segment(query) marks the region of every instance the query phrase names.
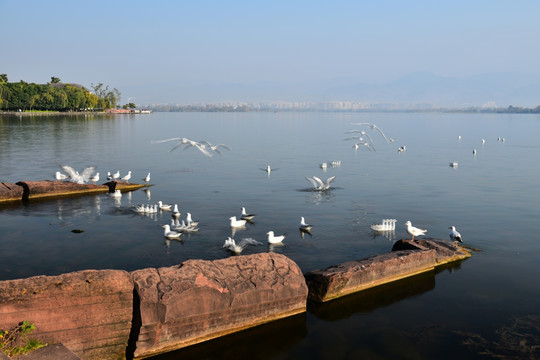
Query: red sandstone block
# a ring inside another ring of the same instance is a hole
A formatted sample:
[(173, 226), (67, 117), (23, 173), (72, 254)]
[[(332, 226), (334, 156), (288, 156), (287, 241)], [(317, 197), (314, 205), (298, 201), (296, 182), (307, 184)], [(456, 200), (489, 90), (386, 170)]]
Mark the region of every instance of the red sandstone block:
[(271, 253), (264, 253), (246, 256), (239, 256), (213, 261), (189, 260), (178, 266), (157, 269), (143, 269), (132, 272), (132, 277), (139, 297), (141, 325), (134, 354), (135, 358), (148, 356), (180, 348), (230, 333), (306, 311), (307, 287), (301, 270), (293, 261), (282, 255)]

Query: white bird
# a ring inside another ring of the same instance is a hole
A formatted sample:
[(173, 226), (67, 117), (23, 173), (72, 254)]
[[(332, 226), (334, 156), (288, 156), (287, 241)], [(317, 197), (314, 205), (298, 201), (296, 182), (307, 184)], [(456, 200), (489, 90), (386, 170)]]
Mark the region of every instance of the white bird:
[(385, 139), (386, 141), (390, 142), (395, 141), (391, 138), (387, 138), (385, 134), (383, 133), (381, 129), (376, 126), (375, 124), (367, 123), (352, 123), (352, 125), (364, 125), (369, 126), (372, 130), (374, 129), (378, 131)]
[(406, 146), (401, 146), (398, 148), (398, 152), (405, 152), (406, 150)]
[(229, 218), (230, 222), (230, 226), (234, 228), (242, 227), (245, 226), (245, 225), (247, 221), (242, 219), (237, 220), (236, 217), (237, 216), (233, 216)]
[(193, 221), (191, 213), (187, 212), (186, 215), (186, 222), (189, 227), (195, 227), (199, 224), (198, 223), (197, 221)]
[(426, 234), (427, 230), (414, 227), (410, 221), (407, 221), (405, 224), (407, 228), (406, 229), (407, 233), (412, 236), (412, 239), (410, 240), (414, 240), (414, 237), (417, 236), (421, 236)]
[(110, 172), (111, 171), (107, 172), (107, 180), (109, 181), (113, 180), (113, 178)]
[(99, 176), (99, 172), (97, 172), (91, 179), (91, 180), (95, 185), (98, 182), (100, 177)]
[(172, 217), (175, 218), (179, 218), (181, 214), (178, 210), (178, 206), (176, 203), (173, 208), (173, 212)]
[(145, 213), (146, 211), (145, 205), (139, 205), (135, 207), (134, 211), (138, 213)]
[(306, 178), (312, 185), (314, 190), (321, 191), (328, 190), (330, 187), (331, 182), (335, 181), (336, 176), (333, 176), (329, 178), (324, 182), (319, 178), (315, 176), (311, 177), (312, 178), (306, 177)]
[(458, 166), (458, 162), (451, 162), (450, 161), (449, 166), (453, 168), (457, 168)]
[(143, 179), (142, 180), (146, 183), (150, 182), (150, 173), (148, 173), (146, 177)]
[(286, 235), (275, 236), (273, 231), (270, 231), (265, 234), (268, 235), (268, 243), (273, 244), (281, 243), (284, 240), (285, 236)]
[(120, 176), (120, 174), (119, 170), (112, 175), (113, 179), (113, 180), (117, 180)]
[(65, 180), (69, 177), (67, 175), (60, 173), (62, 172), (57, 171), (55, 174), (55, 179), (61, 181), (61, 180)]
[(311, 230), (312, 226), (306, 223), (304, 217), (301, 217), (300, 226), (299, 224), (299, 229), (302, 231), (309, 232)]
[(481, 139), (481, 143), (483, 144), (487, 141), (485, 139)]
[(220, 144), (214, 145), (204, 140), (199, 143), (203, 143), (209, 147), (210, 149), (211, 150), (221, 155), (221, 152), (217, 149), (220, 147), (224, 148), (230, 151), (231, 149), (227, 146), (224, 144)]
[(122, 195), (121, 191), (117, 189), (112, 192), (109, 192), (108, 195), (114, 198), (120, 198)]
[(476, 155), (477, 151), (476, 149), (473, 149), (473, 155)]
[(248, 245), (260, 245), (261, 243), (251, 238), (244, 238), (237, 243), (236, 244), (235, 240), (230, 237), (228, 237), (225, 241), (223, 248), (225, 248), (232, 252), (236, 253), (237, 254), (241, 253)]
[(183, 150), (185, 150), (190, 147), (195, 147), (200, 150), (203, 154), (210, 158), (213, 155), (206, 149), (207, 145), (201, 142), (197, 142), (186, 138), (172, 138), (168, 139), (155, 141), (152, 141), (152, 143), (160, 143), (177, 140), (180, 140), (177, 145), (176, 145), (168, 151), (171, 152), (183, 145), (186, 145)]
[(162, 226), (165, 230), (164, 231), (164, 237), (171, 239), (177, 239), (182, 235), (180, 234), (182, 233), (171, 230), (169, 225), (167, 224), (166, 224)]
[(95, 171), (96, 167), (94, 166), (88, 167), (83, 170), (81, 174), (77, 171), (75, 171), (72, 167), (65, 165), (60, 165), (61, 169), (67, 174), (72, 182), (75, 182), (81, 184), (88, 182)]
[(242, 207), (242, 210), (240, 219), (244, 220), (248, 220), (249, 221), (253, 219), (255, 215), (256, 214), (248, 214), (246, 211), (245, 207)]
[(271, 169), (272, 170), (270, 165), (267, 165), (266, 171), (268, 175), (271, 173)]
[(126, 182), (130, 182), (129, 181), (131, 178), (131, 171), (128, 171), (128, 172), (129, 173), (120, 179)]
[(171, 209), (172, 205), (170, 204), (163, 204), (162, 200), (158, 201), (158, 205), (160, 210), (171, 211)]
[(449, 227), (450, 231), (449, 235), (451, 240), (454, 241), (463, 242), (462, 239), (461, 234), (456, 230), (455, 226), (451, 226)]

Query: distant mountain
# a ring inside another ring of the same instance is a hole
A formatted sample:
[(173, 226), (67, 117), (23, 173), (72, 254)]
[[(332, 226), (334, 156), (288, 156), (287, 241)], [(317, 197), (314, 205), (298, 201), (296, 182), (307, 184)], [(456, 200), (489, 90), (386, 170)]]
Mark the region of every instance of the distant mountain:
[(509, 73), (487, 74), (464, 78), (455, 78), (438, 76), (431, 73), (422, 72), (409, 74), (394, 81), (379, 85), (373, 85), (362, 83), (326, 89), (323, 94), (325, 98), (335, 100), (357, 101), (371, 103), (392, 103), (411, 104), (430, 103), (436, 106), (458, 107), (471, 106), (479, 106), (494, 101), (498, 106), (505, 107), (511, 105), (518, 106), (533, 107), (540, 104), (540, 75), (513, 74)]
[(130, 93), (137, 99), (145, 99), (149, 103), (175, 103), (182, 104), (232, 102), (266, 102), (283, 101), (314, 102), (347, 101), (374, 104), (394, 104), (409, 108), (421, 105), (425, 106), (459, 108), (472, 106), (479, 107), (489, 103), (501, 107), (513, 106), (532, 107), (540, 106), (540, 74), (497, 73), (485, 74), (463, 78), (445, 77), (426, 72), (419, 72), (409, 74), (390, 82), (378, 84), (357, 82), (344, 78), (321, 81), (316, 80), (302, 83), (265, 82), (243, 83), (218, 83), (190, 84), (174, 82), (161, 83), (123, 89), (124, 93)]

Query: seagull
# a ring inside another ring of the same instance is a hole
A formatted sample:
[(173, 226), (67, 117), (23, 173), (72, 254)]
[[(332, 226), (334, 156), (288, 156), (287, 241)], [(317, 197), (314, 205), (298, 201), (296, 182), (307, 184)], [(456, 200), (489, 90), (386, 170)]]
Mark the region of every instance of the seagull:
[(256, 214), (248, 214), (246, 211), (245, 207), (242, 207), (241, 219), (243, 220), (247, 220), (249, 221), (253, 219), (255, 215)]
[(301, 231), (310, 232), (312, 226), (306, 223), (304, 217), (301, 217), (300, 225), (299, 228)]
[(171, 209), (172, 205), (170, 204), (163, 204), (162, 200), (158, 201), (158, 205), (160, 210), (171, 211)]
[(477, 151), (476, 149), (473, 149), (473, 155), (476, 155)]
[(243, 219), (238, 220), (237, 221), (236, 216), (233, 216), (229, 218), (230, 222), (230, 226), (234, 228), (242, 227), (245, 226), (245, 225), (247, 221)]
[(223, 247), (232, 252), (236, 254), (240, 254), (244, 249), (247, 245), (260, 245), (261, 243), (251, 238), (244, 238), (238, 243), (234, 242), (236, 241), (230, 237), (228, 237), (225, 241)]
[(401, 146), (398, 148), (398, 152), (405, 152), (406, 150), (406, 146)]
[(189, 227), (196, 227), (198, 224), (198, 222), (192, 220), (192, 218), (191, 213), (187, 212), (186, 215), (186, 222)]
[(450, 161), (449, 166), (453, 168), (457, 168), (458, 166), (458, 162), (451, 162)]
[(449, 227), (450, 231), (449, 235), (451, 240), (454, 241), (463, 242), (462, 239), (461, 234), (456, 230), (455, 226), (451, 226)]
[(129, 181), (131, 178), (131, 170), (127, 172), (129, 173), (120, 179), (124, 181), (126, 182), (130, 182)]
[[(362, 130), (352, 130), (345, 133), (359, 133), (363, 136), (367, 137), (371, 146), (374, 148), (374, 143), (372, 139), (368, 133)], [(364, 141), (363, 137), (362, 137), (355, 136), (344, 139), (344, 140), (348, 140), (357, 139)]]
[(273, 244), (280, 243), (284, 240), (285, 236), (286, 235), (274, 236), (274, 231), (270, 231), (265, 234), (268, 235), (268, 243)]
[(171, 239), (176, 239), (180, 238), (181, 234), (180, 232), (173, 231), (171, 230), (169, 225), (167, 224), (166, 224), (162, 226), (165, 230), (164, 231), (164, 237)]
[(190, 147), (195, 147), (200, 150), (203, 154), (210, 158), (213, 156), (206, 148), (207, 145), (201, 142), (197, 142), (186, 138), (172, 138), (168, 139), (155, 141), (152, 141), (152, 143), (160, 143), (177, 140), (180, 140), (177, 145), (176, 145), (168, 151), (171, 152), (183, 145), (185, 145), (184, 150)]
[(72, 167), (65, 165), (60, 165), (60, 167), (69, 177), (72, 182), (75, 182), (80, 184), (84, 184), (84, 183), (89, 181), (96, 168), (95, 166), (88, 167), (83, 170), (81, 174), (77, 171), (75, 171)]
[(55, 174), (55, 179), (59, 181), (65, 180), (69, 177), (67, 175), (60, 173), (62, 172), (57, 171)]
[(336, 177), (337, 176), (333, 176), (329, 178), (324, 182), (319, 178), (315, 176), (311, 177), (312, 178), (306, 177), (306, 178), (312, 185), (313, 186), (313, 190), (321, 191), (328, 190), (330, 187), (330, 183), (334, 181)]
[(113, 180), (113, 178), (110, 172), (111, 171), (107, 172), (107, 180), (109, 181)]
[(91, 179), (91, 180), (95, 185), (99, 180), (99, 172), (97, 172)]
[(224, 148), (230, 151), (231, 149), (227, 146), (223, 144), (212, 145), (212, 144), (207, 141), (201, 141), (202, 144), (203, 142), (213, 151), (221, 155), (221, 152), (217, 149), (220, 147)]
[(114, 198), (120, 198), (122, 195), (121, 191), (118, 189), (113, 192), (109, 192), (108, 195)]
[(415, 236), (421, 236), (426, 234), (427, 230), (414, 227), (413, 227), (411, 222), (409, 221), (408, 220), (405, 224), (407, 227), (406, 232), (411, 235), (413, 241)]
[(178, 210), (178, 206), (179, 205), (175, 204), (173, 210), (173, 212), (172, 217), (177, 219), (178, 218), (179, 218), (181, 214)]
[(140, 213), (144, 213), (146, 212), (146, 208), (145, 205), (138, 205), (134, 210), (135, 212)]
[(120, 174), (119, 169), (117, 172), (112, 175), (113, 180), (117, 180), (120, 176)]
[(142, 180), (146, 183), (150, 182), (150, 173), (148, 173), (146, 177), (143, 179)]
[(390, 142), (395, 141), (392, 138), (388, 139), (384, 133), (383, 133), (381, 129), (376, 126), (375, 124), (367, 123), (353, 123), (350, 125), (364, 125), (369, 126), (372, 130), (374, 129), (378, 131), (385, 139), (388, 142)]
[(375, 152), (376, 150), (372, 142), (370, 142), (372, 143), (365, 141), (363, 137), (353, 136), (354, 137), (350, 137), (343, 140), (345, 141), (350, 140), (357, 140), (357, 141), (353, 146), (353, 148), (358, 149), (359, 147), (359, 145), (363, 145), (367, 147), (371, 151), (372, 148)]

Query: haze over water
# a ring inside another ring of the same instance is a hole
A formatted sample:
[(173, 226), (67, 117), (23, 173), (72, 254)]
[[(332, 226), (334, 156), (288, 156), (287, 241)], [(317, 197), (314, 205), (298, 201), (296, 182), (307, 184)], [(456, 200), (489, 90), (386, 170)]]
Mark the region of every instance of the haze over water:
[[(478, 249), (469, 260), (436, 274), (430, 274), (311, 309), (305, 314), (172, 354), (169, 358), (225, 358), (246, 357), (266, 359), (326, 358), (478, 358), (483, 346), (496, 354), (509, 350), (494, 343), (510, 344), (500, 336), (517, 320), (518, 326), (528, 319), (539, 320), (537, 279), (540, 274), (538, 223), (540, 212), (540, 145), (536, 137), (540, 130), (539, 115), (379, 113), (158, 113), (119, 117), (14, 117), (0, 116), (0, 182), (51, 179), (61, 163), (79, 169), (96, 164), (103, 180), (107, 171), (133, 172), (132, 182), (138, 182), (151, 171), (150, 201), (142, 189), (123, 196), (118, 202), (105, 195), (78, 197), (0, 206), (2, 249), (0, 256), (0, 280), (45, 274), (52, 275), (84, 269), (133, 269), (176, 265), (187, 259), (213, 260), (232, 256), (221, 247), (231, 233), (228, 217), (239, 216), (242, 205), (256, 215), (254, 222), (234, 235), (235, 239), (253, 237), (264, 245), (246, 247), (245, 254), (274, 251), (285, 254), (306, 271), (389, 251), (396, 239), (408, 237), (403, 223), (409, 219), (416, 226), (428, 229), (427, 236), (448, 240), (448, 227), (454, 224), (463, 236), (465, 245)], [(183, 219), (188, 211), (200, 224), (200, 233), (183, 236), (183, 241), (164, 241), (162, 225), (170, 222), (170, 212), (149, 216), (135, 214), (133, 206), (160, 201), (178, 204)], [(195, 149), (169, 151), (176, 143), (151, 144), (152, 140), (180, 137), (226, 144), (232, 149), (209, 159)], [(361, 148), (355, 151), (345, 132), (354, 129), (365, 130), (373, 139), (376, 151)], [(389, 238), (375, 235), (369, 227), (385, 218), (397, 218), (395, 235)], [(314, 193), (305, 177), (315, 175), (323, 179), (336, 175), (332, 190)], [(266, 231), (287, 234), (283, 246), (270, 248), (266, 243)], [(396, 142), (389, 142), (369, 127), (350, 125), (359, 122), (374, 123)], [(302, 215), (313, 226), (312, 235), (302, 236), (297, 227)], [(487, 341), (476, 348), (462, 344), (473, 334), (482, 336)], [(341, 166), (321, 170), (320, 163), (341, 160)], [(538, 327), (528, 326), (529, 339), (539, 339)], [(268, 164), (275, 168), (268, 177), (264, 170)], [(513, 349), (516, 359), (528, 355)], [(406, 145), (406, 151), (398, 154), (397, 147)], [(448, 165), (456, 160), (457, 169)]]

